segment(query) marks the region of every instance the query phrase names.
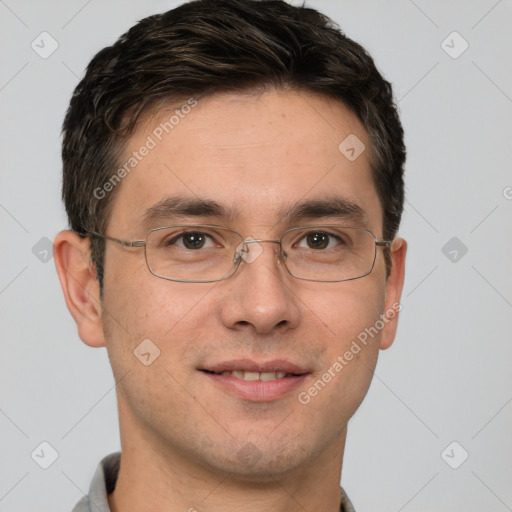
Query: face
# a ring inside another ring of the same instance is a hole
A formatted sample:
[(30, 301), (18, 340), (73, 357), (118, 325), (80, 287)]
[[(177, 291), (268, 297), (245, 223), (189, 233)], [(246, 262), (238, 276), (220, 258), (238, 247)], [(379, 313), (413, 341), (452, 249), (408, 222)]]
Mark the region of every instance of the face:
[[(117, 384), (122, 437), (136, 439), (157, 452), (214, 470), (270, 477), (292, 471), (342, 450), (346, 425), (367, 392), (380, 344), (389, 345), (394, 335), (396, 319), (378, 323), (378, 333), (361, 343), (361, 333), (375, 324), (400, 296), (400, 277), (387, 279), (382, 248), (378, 248), (373, 272), (359, 280), (325, 283), (295, 279), (286, 271), (277, 243), (263, 241), (253, 262), (243, 261), (232, 278), (214, 283), (181, 283), (157, 278), (147, 270), (143, 248), (125, 248), (107, 241), (102, 319), (106, 344)], [(246, 237), (276, 240), (288, 229), (303, 225), (343, 224), (367, 228), (382, 240), (382, 210), (371, 175), (368, 136), (358, 120), (342, 103), (309, 93), (274, 90), (259, 94), (218, 94), (201, 100), (166, 133), (157, 127), (174, 113), (167, 110), (143, 121), (125, 149), (125, 161), (151, 139), (156, 143), (117, 187), (106, 234), (126, 240), (141, 240), (151, 228), (181, 224), (212, 224), (230, 227)], [(360, 216), (322, 208), (306, 210), (299, 218), (292, 210), (300, 204), (315, 201), (357, 205)], [(367, 147), (357, 159), (348, 159), (337, 147), (352, 133)], [(178, 212), (169, 207), (177, 198), (203, 203), (214, 201), (219, 208), (198, 207)], [(157, 346), (160, 355), (147, 367), (133, 353), (144, 339), (152, 342), (143, 346), (146, 360), (153, 360)]]

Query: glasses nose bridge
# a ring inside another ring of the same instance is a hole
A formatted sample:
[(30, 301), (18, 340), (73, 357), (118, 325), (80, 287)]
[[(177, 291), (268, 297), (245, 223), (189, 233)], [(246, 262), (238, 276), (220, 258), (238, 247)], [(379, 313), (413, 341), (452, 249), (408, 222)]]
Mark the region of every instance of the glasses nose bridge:
[(281, 244), (281, 240), (279, 239), (256, 239), (248, 238), (243, 241), (244, 244), (253, 243), (267, 242), (271, 242)]
[[(279, 239), (256, 239), (249, 237), (241, 242), (235, 252), (234, 258), (233, 262), (237, 264), (240, 263), (242, 259), (248, 262), (253, 262), (252, 258), (247, 258), (246, 256), (249, 252), (248, 244), (270, 243), (275, 243), (279, 244), (280, 248), (279, 254), (283, 253), (282, 252), (282, 241)], [(260, 249), (260, 254), (264, 250)]]
[(247, 245), (251, 243), (258, 243), (256, 244), (263, 243), (278, 243), (282, 251), (282, 243), (280, 239), (259, 239), (247, 238), (243, 240), (242, 245), (242, 251), (247, 252), (246, 249), (245, 251)]

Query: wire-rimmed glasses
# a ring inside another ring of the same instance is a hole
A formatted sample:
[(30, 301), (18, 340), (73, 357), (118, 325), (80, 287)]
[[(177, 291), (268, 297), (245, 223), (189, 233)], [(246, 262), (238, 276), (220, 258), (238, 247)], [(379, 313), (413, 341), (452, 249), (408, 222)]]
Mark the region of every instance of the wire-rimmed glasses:
[(364, 228), (332, 224), (328, 225), (294, 227), (285, 231), (279, 239), (261, 239), (245, 238), (237, 232), (227, 227), (212, 225), (182, 225), (159, 227), (149, 231), (144, 240), (126, 241), (91, 231), (86, 231), (91, 235), (115, 242), (124, 247), (144, 247), (146, 263), (150, 272), (155, 276), (167, 280), (192, 283), (204, 283), (224, 280), (233, 276), (243, 261), (250, 264), (263, 252), (262, 243), (275, 243), (280, 245), (279, 255), (289, 274), (298, 279), (322, 282), (336, 282), (352, 280), (364, 277), (372, 271), (376, 260), (377, 247), (390, 247), (391, 241), (379, 241), (372, 232)]

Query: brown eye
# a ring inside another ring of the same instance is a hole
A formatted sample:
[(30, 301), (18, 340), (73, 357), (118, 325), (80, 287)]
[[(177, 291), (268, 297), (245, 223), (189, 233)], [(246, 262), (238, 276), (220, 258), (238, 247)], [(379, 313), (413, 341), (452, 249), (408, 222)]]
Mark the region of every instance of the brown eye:
[(306, 239), (308, 247), (314, 249), (325, 249), (329, 244), (330, 239), (330, 235), (326, 233), (322, 232), (316, 232), (307, 234)]
[(169, 248), (177, 248), (189, 250), (196, 250), (210, 248), (215, 245), (213, 237), (203, 232), (192, 231), (188, 231), (166, 238), (161, 245)]
[(308, 245), (311, 249), (325, 249), (329, 244), (329, 235), (326, 233), (310, 233), (306, 238)]
[(206, 237), (201, 233), (188, 233), (183, 236), (183, 245), (188, 249), (201, 249), (204, 245), (206, 241)]
[(206, 242), (206, 235), (202, 233), (192, 232), (181, 235), (182, 242), (184, 247), (188, 249), (199, 249), (203, 248)]

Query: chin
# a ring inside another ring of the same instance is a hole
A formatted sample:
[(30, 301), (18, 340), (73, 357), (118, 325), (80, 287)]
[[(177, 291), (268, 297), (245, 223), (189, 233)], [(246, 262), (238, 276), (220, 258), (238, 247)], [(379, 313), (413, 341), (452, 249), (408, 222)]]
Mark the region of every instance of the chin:
[(247, 482), (261, 483), (274, 482), (308, 463), (308, 459), (313, 458), (303, 440), (299, 443), (297, 439), (294, 441), (276, 437), (271, 443), (268, 438), (263, 439), (257, 439), (251, 436), (252, 440), (248, 440), (248, 436), (243, 436), (240, 441), (231, 443), (229, 447), (224, 447), (222, 455), (218, 453), (214, 454), (210, 453), (211, 465), (218, 471), (231, 473), (232, 477)]

